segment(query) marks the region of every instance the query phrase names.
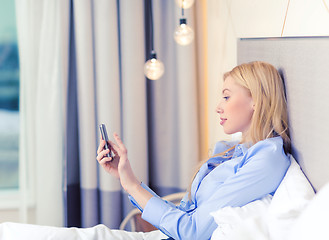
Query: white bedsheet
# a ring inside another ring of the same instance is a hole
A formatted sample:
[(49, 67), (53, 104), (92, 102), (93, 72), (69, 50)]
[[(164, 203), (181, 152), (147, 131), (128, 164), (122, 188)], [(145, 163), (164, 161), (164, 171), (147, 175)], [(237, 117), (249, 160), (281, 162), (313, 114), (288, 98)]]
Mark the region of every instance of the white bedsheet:
[(270, 205), (272, 199), (272, 195), (266, 195), (263, 199), (252, 202), (242, 207), (226, 207), (218, 210), (218, 211), (211, 213), (215, 220), (218, 225), (217, 229), (214, 232), (211, 239), (214, 240), (269, 240), (268, 228), (266, 219), (268, 214), (268, 209)]
[(3, 240), (96, 240), (100, 239), (113, 240), (151, 240), (164, 239), (169, 238), (160, 231), (155, 231), (147, 233), (130, 232), (119, 230), (112, 230), (101, 224), (94, 227), (88, 228), (73, 228), (55, 227), (25, 224), (7, 222), (0, 224), (0, 239)]

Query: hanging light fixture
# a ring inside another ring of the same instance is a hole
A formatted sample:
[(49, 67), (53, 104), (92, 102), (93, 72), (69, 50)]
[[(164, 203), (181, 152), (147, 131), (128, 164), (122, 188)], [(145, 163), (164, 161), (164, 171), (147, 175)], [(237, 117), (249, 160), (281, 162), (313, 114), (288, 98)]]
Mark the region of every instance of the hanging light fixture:
[(150, 59), (144, 64), (144, 73), (148, 79), (153, 80), (158, 80), (164, 73), (164, 65), (161, 61), (157, 59), (155, 51), (153, 51), (152, 50)]
[[(193, 41), (194, 37), (194, 32), (192, 28), (187, 25), (187, 21), (185, 17), (184, 19), (184, 7), (181, 7), (182, 11), (182, 18), (180, 18), (179, 22), (179, 26), (176, 27), (174, 34), (174, 38), (177, 43), (184, 46), (189, 44)], [(187, 0), (181, 0), (182, 6), (183, 6), (186, 1)]]
[(175, 41), (179, 44), (184, 46), (189, 44), (193, 41), (194, 37), (194, 33), (193, 29), (186, 24), (186, 18), (181, 18), (180, 21), (180, 25), (175, 29), (174, 36)]
[(151, 51), (149, 61), (148, 59), (144, 65), (144, 73), (147, 78), (151, 80), (157, 80), (163, 76), (165, 70), (164, 65), (159, 59), (157, 59), (156, 53), (154, 49), (153, 29), (153, 23), (152, 4), (152, 0), (150, 0), (149, 3), (149, 30), (150, 31), (149, 38), (151, 46)]
[(191, 7), (194, 3), (194, 0), (176, 0), (176, 4), (181, 8), (187, 9)]

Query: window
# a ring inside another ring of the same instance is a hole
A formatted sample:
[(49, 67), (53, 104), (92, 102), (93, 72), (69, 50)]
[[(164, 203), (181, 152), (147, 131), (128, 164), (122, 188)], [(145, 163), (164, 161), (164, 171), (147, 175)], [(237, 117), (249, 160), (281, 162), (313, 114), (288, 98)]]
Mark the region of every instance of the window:
[(19, 137), (19, 66), (17, 40), (15, 12), (15, 1), (9, 0), (2, 0), (0, 4), (0, 192), (16, 190), (18, 189), (18, 177), (19, 155), (18, 149)]

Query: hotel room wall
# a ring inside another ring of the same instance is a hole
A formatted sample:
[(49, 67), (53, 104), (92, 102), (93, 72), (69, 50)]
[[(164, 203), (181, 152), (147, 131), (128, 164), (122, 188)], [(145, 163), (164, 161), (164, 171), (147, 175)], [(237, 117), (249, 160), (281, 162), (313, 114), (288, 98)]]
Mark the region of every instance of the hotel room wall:
[[(215, 143), (219, 140), (232, 138), (223, 132), (222, 128), (219, 123), (219, 118), (214, 110), (221, 96), (220, 91), (222, 84), (222, 77), (223, 73), (233, 68), (237, 63), (237, 38), (262, 37), (266, 37), (311, 36), (329, 36), (329, 10), (327, 7), (329, 4), (329, 0), (317, 1), (303, 0), (295, 1), (291, 1), (287, 12), (287, 8), (289, 0), (278, 1), (272, 0), (255, 0), (251, 1), (237, 0), (225, 0), (221, 1), (213, 0), (208, 0), (207, 6), (208, 16), (208, 64), (208, 83), (208, 110), (209, 148), (212, 149)], [(285, 17), (286, 16), (284, 31), (282, 33)]]

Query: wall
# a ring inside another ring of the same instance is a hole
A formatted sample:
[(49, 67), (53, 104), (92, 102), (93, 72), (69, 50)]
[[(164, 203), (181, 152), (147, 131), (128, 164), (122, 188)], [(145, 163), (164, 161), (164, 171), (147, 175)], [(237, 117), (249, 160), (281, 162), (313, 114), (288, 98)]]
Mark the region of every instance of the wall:
[[(0, 223), (5, 222), (19, 222), (20, 216), (19, 211), (16, 209), (1, 209), (0, 214)], [(34, 208), (30, 208), (28, 212), (28, 223), (35, 223), (36, 221), (35, 210)]]
[[(233, 0), (207, 0), (208, 20), (208, 74), (209, 78), (208, 91), (209, 113), (208, 111), (209, 139), (209, 147), (212, 149), (217, 140), (228, 139), (231, 137), (222, 132), (222, 128), (219, 123), (219, 117), (214, 110), (221, 96), (220, 91), (222, 84), (222, 77), (223, 73), (231, 69), (236, 65), (237, 61), (236, 43), (238, 38), (265, 37), (280, 37), (282, 33), (283, 25), (289, 0)], [(285, 26), (282, 37), (293, 36), (329, 36), (329, 10), (325, 7), (329, 5), (329, 0), (321, 0), (317, 1), (307, 0), (300, 0), (296, 1), (290, 1)]]

